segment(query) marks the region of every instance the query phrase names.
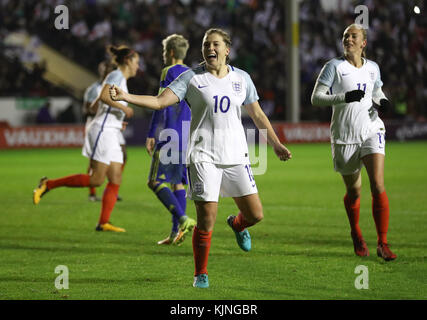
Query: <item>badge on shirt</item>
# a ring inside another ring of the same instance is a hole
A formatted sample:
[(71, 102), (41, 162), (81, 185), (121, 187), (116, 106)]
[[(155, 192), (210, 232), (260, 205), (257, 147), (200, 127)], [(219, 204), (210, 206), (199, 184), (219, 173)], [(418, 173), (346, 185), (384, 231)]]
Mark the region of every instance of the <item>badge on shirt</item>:
[(234, 92), (239, 93), (242, 91), (242, 83), (240, 82), (236, 82), (232, 81), (232, 87), (234, 91)]

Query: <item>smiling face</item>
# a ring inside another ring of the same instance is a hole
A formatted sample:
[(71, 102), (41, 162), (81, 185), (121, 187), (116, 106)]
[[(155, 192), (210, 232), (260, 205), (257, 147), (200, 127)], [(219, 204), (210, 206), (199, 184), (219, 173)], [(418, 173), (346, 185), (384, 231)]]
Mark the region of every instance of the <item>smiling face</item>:
[(204, 36), (202, 47), (202, 54), (207, 66), (207, 67), (215, 69), (221, 68), (219, 67), (226, 65), (227, 59), (228, 54), (229, 56), (230, 49), (227, 45), (222, 36), (218, 33), (212, 33)]
[(367, 44), (366, 36), (365, 35), (363, 29), (359, 28), (355, 26), (350, 26), (344, 31), (342, 41), (345, 56), (349, 54), (362, 56), (362, 53)]

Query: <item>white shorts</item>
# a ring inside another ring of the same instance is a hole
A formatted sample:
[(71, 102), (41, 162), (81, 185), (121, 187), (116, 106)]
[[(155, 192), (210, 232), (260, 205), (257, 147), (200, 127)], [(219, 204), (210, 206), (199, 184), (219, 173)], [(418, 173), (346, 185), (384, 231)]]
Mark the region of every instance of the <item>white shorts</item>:
[(254, 194), (258, 192), (251, 168), (250, 164), (244, 165), (221, 165), (205, 162), (190, 164), (187, 168), (189, 182), (189, 186), (187, 192), (187, 197), (193, 200), (218, 202), (219, 196), (226, 197), (239, 197), (247, 195)]
[(367, 155), (376, 153), (385, 155), (385, 131), (381, 131), (376, 133), (369, 138), (361, 144), (332, 144), (332, 154), (334, 167), (335, 171), (336, 171), (343, 175), (350, 175), (360, 171), (363, 165), (362, 158)]
[(90, 125), (94, 117), (92, 116), (87, 116), (85, 126), (85, 134), (86, 136), (89, 130), (90, 126)]
[(126, 143), (123, 133), (123, 131), (119, 130), (119, 144), (122, 145), (126, 145)]
[(102, 129), (98, 124), (92, 123), (85, 137), (85, 142), (82, 153), (85, 157), (110, 165), (111, 162), (123, 163), (123, 153), (119, 141), (119, 134), (120, 130), (113, 128), (106, 128)]

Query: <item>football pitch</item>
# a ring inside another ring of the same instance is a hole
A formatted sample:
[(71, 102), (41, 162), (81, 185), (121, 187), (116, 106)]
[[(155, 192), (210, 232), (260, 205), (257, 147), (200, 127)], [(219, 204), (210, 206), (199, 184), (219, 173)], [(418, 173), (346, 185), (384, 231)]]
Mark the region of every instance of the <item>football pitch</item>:
[[(126, 233), (95, 232), (100, 210), (100, 202), (88, 202), (88, 189), (60, 188), (46, 194), (38, 206), (32, 204), (32, 191), (43, 175), (53, 178), (86, 172), (87, 162), (78, 149), (9, 150), (0, 152), (0, 202), (0, 299), (61, 299), (216, 300), (361, 299), (427, 299), (427, 142), (387, 143), (385, 182), (391, 210), (388, 237), (391, 248), (398, 256), (396, 261), (386, 262), (376, 256), (376, 233), (371, 211), (371, 199), (367, 174), (363, 169), (360, 225), (370, 251), (370, 257), (361, 258), (354, 255), (349, 226), (343, 205), (344, 185), (339, 175), (333, 171), (329, 144), (296, 144), (288, 146), (294, 158), (286, 163), (277, 160), (271, 148), (268, 149), (268, 171), (255, 177), (264, 209), (265, 220), (250, 229), (252, 240), (252, 251), (242, 252), (236, 244), (234, 235), (226, 223), (227, 215), (238, 213), (233, 201), (227, 198), (220, 199), (218, 216), (213, 234), (208, 268), (210, 289), (197, 289), (192, 287), (194, 270), (191, 237), (187, 238), (181, 247), (156, 245), (170, 232), (170, 215), (146, 185), (150, 159), (143, 147), (128, 147), (128, 161), (119, 193), (123, 200), (117, 203), (111, 217), (113, 224), (127, 229)], [(63, 274), (54, 272), (59, 265), (68, 268), (68, 289), (57, 289), (54, 281)], [(187, 215), (195, 217), (194, 203), (188, 201)], [(356, 284), (363, 282), (364, 288), (358, 289)], [(98, 196), (102, 195), (103, 187), (98, 189)], [(359, 273), (360, 265), (367, 267)]]

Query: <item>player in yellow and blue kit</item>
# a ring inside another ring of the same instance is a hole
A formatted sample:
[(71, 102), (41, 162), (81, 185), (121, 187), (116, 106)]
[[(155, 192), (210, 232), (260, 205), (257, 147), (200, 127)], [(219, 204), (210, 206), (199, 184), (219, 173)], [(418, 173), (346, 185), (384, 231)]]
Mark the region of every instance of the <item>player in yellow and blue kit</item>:
[[(186, 150), (191, 112), (186, 102), (183, 100), (177, 104), (167, 107), (166, 109), (154, 111), (152, 118), (146, 143), (147, 152), (152, 156), (151, 166), (148, 179), (148, 185), (162, 203), (172, 215), (172, 229), (170, 235), (166, 238), (158, 242), (159, 245), (164, 244), (181, 244), (187, 233), (192, 231), (195, 225), (195, 220), (187, 217), (185, 213), (186, 209), (186, 191), (184, 187), (187, 183), (186, 169), (183, 160)], [(188, 68), (183, 62), (189, 47), (188, 41), (181, 35), (173, 34), (163, 40), (163, 60), (166, 67), (162, 70), (160, 85), (159, 94), (175, 79)], [(155, 136), (158, 125), (162, 125), (163, 129), (160, 139), (156, 142)], [(167, 159), (167, 153), (170, 149), (175, 152), (174, 161)], [(170, 182), (170, 188), (166, 185)], [(162, 139), (163, 136), (166, 140)]]

